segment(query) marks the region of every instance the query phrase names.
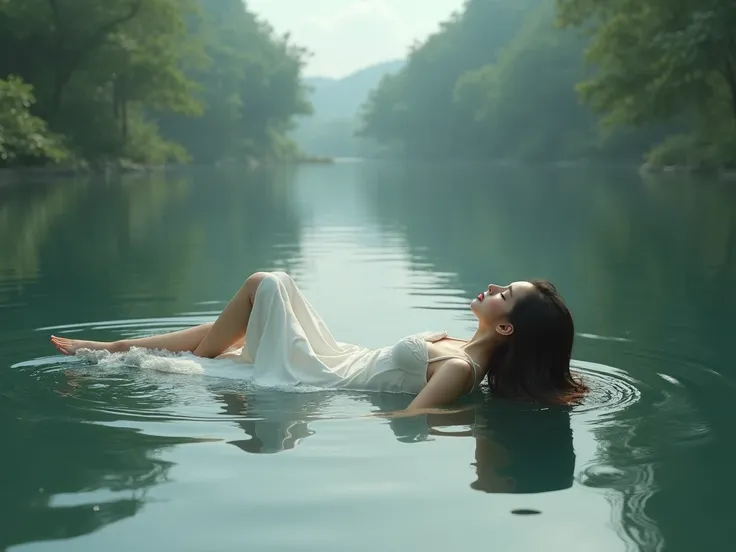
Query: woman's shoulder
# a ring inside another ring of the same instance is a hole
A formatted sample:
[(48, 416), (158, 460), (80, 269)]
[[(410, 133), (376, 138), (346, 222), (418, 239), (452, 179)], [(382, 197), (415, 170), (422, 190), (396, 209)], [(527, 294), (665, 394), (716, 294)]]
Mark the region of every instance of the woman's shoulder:
[(445, 331), (425, 331), (414, 334), (408, 337), (410, 337), (423, 340), (432, 343), (436, 342), (448, 337), (448, 333)]

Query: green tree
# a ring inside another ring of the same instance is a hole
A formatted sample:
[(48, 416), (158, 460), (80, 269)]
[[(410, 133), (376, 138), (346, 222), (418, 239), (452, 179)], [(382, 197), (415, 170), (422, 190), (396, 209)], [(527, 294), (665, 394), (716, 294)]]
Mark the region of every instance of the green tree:
[(705, 164), (710, 160), (720, 164), (736, 161), (734, 147), (736, 132), (736, 42), (733, 37), (733, 30), (736, 25), (736, 4), (728, 0), (645, 0), (634, 2), (630, 0), (557, 0), (560, 25), (583, 27), (593, 36), (587, 52), (587, 60), (596, 67), (596, 72), (578, 86), (582, 96), (602, 116), (605, 125), (625, 124), (639, 126), (654, 122), (683, 121), (692, 129), (692, 133), (669, 141), (649, 159), (672, 161), (673, 154), (684, 162), (688, 156), (697, 164)]
[(736, 25), (736, 5), (728, 0), (646, 0), (635, 2), (628, 0), (601, 1), (597, 0), (558, 0), (560, 22), (567, 26), (586, 26), (593, 38), (587, 52), (588, 60), (598, 68), (594, 76), (580, 85), (582, 94), (596, 109), (606, 113), (608, 122), (641, 124), (653, 120), (667, 120), (689, 110), (707, 111), (714, 100), (721, 104), (723, 87), (728, 90), (732, 118), (736, 118), (736, 42), (733, 38), (733, 30)]
[(82, 69), (86, 61), (100, 49), (114, 32), (138, 15), (144, 4), (143, 0), (113, 0), (103, 3), (92, 0), (25, 0), (21, 2), (6, 0), (0, 7), (0, 24), (4, 45), (10, 45), (16, 48), (2, 50), (9, 54), (3, 64), (21, 74), (25, 74), (32, 83), (44, 93), (39, 95), (42, 114), (51, 117), (61, 109), (65, 90), (77, 71)]
[[(129, 112), (150, 107), (184, 111), (197, 109), (191, 98), (191, 86), (182, 73), (187, 42), (186, 29), (183, 19), (193, 6), (189, 0), (112, 0), (105, 2), (89, 0), (30, 0), (22, 2), (7, 2), (0, 5), (0, 28), (3, 51), (11, 52), (0, 64), (0, 74), (15, 71), (33, 85), (39, 102), (34, 112), (48, 121), (51, 129), (65, 135), (77, 155), (91, 160), (124, 157), (129, 141)], [(149, 132), (150, 144), (140, 150), (137, 161), (151, 161), (151, 154), (162, 141)]]
[(66, 158), (68, 154), (62, 145), (60, 139), (48, 131), (45, 121), (31, 114), (30, 110), (35, 102), (32, 87), (17, 77), (12, 77), (7, 80), (0, 80), (0, 166), (34, 165), (58, 162)]
[(71, 151), (79, 158), (95, 163), (125, 159), (146, 163), (161, 163), (193, 157), (197, 162), (293, 157), (297, 154), (294, 144), (285, 137), (294, 115), (310, 112), (300, 80), (306, 52), (293, 44), (288, 36), (278, 36), (238, 0), (28, 0), (21, 2), (0, 0), (0, 50), (7, 54), (0, 58), (0, 78), (15, 73), (32, 86), (38, 101), (30, 111), (45, 121), (51, 130), (63, 135)]
[(570, 158), (579, 155), (592, 155), (599, 146), (595, 130), (595, 119), (588, 110), (580, 106), (574, 88), (575, 83), (584, 77), (583, 52), (585, 38), (574, 32), (561, 32), (553, 28), (554, 6), (548, 1), (529, 14), (521, 29), (500, 54), (497, 62), (466, 73), (457, 81), (454, 93), (455, 107), (470, 116), (477, 130), (475, 138), (482, 143), (481, 152), (498, 157), (516, 157), (529, 160)]
[(362, 135), (398, 145), (408, 156), (429, 157), (469, 154), (476, 146), (477, 134), (465, 112), (454, 109), (454, 93), (457, 82), (465, 73), (496, 61), (503, 48), (515, 35), (521, 26), (528, 11), (540, 4), (541, 0), (521, 0), (511, 3), (498, 0), (468, 0), (462, 12), (456, 13), (423, 43), (412, 47), (406, 66), (398, 75), (387, 77), (370, 97), (363, 111)]
[[(670, 117), (659, 118), (651, 117), (644, 121), (622, 118), (614, 125), (598, 125), (602, 116), (583, 102), (576, 89), (579, 82), (592, 82), (600, 77), (598, 66), (586, 66), (585, 53), (591, 40), (582, 29), (557, 27), (556, 1), (543, 0), (507, 3), (490, 0), (468, 0), (462, 12), (453, 15), (438, 32), (413, 49), (404, 70), (383, 80), (364, 106), (360, 135), (378, 140), (387, 147), (412, 157), (445, 158), (513, 159), (528, 161), (548, 161), (611, 158), (637, 160), (654, 144), (684, 122)], [(631, 40), (631, 55), (636, 57), (637, 40)], [(612, 78), (616, 78), (616, 66), (611, 67)], [(604, 5), (594, 0), (587, 0), (588, 4)], [(569, 0), (582, 5), (586, 0)]]
[(190, 25), (196, 27), (203, 41), (206, 60), (205, 65), (189, 70), (186, 74), (200, 86), (197, 96), (205, 106), (203, 116), (198, 118), (164, 115), (159, 118), (164, 135), (183, 144), (197, 162), (208, 163), (233, 159), (238, 160), (296, 156), (296, 148), (286, 137), (294, 116), (311, 113), (311, 106), (306, 100), (300, 76), (307, 52), (291, 43), (289, 35), (278, 37), (269, 25), (259, 19), (239, 0), (197, 0), (202, 16)]

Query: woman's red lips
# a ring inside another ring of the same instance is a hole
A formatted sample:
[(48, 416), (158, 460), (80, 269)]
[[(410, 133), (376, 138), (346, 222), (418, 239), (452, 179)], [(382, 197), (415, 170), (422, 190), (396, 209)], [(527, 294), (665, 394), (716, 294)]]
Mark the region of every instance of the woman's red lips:
[(479, 301), (482, 301), (484, 297), (484, 294), (482, 293), (480, 293), (477, 297)]

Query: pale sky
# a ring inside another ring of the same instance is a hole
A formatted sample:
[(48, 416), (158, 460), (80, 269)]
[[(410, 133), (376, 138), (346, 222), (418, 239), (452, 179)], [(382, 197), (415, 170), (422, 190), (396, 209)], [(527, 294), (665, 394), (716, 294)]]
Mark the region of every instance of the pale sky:
[(448, 18), (452, 12), (462, 8), (464, 0), (245, 0), (252, 11), (270, 22), (278, 33), (290, 31), (294, 42), (309, 49), (313, 54), (305, 72), (306, 76), (320, 76), (341, 77), (363, 67), (379, 62), (405, 57), (409, 47), (417, 39), (422, 40), (437, 29), (440, 22)]

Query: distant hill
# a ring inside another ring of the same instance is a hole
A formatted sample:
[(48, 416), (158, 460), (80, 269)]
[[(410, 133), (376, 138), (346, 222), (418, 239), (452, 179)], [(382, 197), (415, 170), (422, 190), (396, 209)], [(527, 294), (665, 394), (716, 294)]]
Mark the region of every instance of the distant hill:
[(400, 71), (406, 62), (402, 60), (394, 60), (367, 67), (340, 79), (321, 77), (304, 78), (304, 83), (312, 89), (309, 96), (314, 108), (314, 114), (297, 120), (297, 127), (290, 135), (296, 141), (301, 150), (309, 155), (339, 157), (364, 156), (371, 148), (362, 141), (354, 137), (353, 133), (357, 126), (359, 110), (368, 98), (370, 92), (377, 87), (384, 75)]
[(314, 118), (323, 119), (340, 119), (353, 118), (357, 113), (359, 108), (366, 100), (370, 91), (377, 87), (384, 75), (397, 72), (403, 68), (405, 61), (401, 60), (394, 60), (367, 67), (340, 79), (320, 77), (313, 77), (304, 79), (305, 84), (314, 89), (310, 96), (315, 109)]

